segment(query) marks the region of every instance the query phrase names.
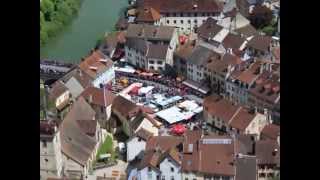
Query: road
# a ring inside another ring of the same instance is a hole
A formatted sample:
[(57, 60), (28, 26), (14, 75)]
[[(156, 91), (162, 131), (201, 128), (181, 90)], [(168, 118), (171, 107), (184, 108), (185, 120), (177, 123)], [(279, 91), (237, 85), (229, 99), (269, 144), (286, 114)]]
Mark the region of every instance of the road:
[(126, 178), (126, 171), (128, 164), (128, 163), (121, 160), (117, 160), (117, 165), (105, 168), (99, 169), (98, 169), (93, 172), (94, 176), (109, 177), (117, 177), (115, 178), (120, 179), (120, 177), (122, 177)]

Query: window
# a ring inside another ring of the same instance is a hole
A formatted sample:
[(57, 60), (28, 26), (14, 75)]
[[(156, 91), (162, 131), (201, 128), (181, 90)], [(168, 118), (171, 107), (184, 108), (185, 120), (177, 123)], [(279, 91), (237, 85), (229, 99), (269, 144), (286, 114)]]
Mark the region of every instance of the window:
[(154, 67), (152, 66), (150, 66), (150, 69), (154, 69)]
[(202, 16), (206, 16), (205, 13), (202, 13)]
[(197, 23), (197, 19), (196, 20), (195, 18), (194, 23)]
[(181, 13), (180, 16), (183, 17), (183, 13)]
[(197, 17), (199, 15), (196, 13), (194, 13), (194, 16)]
[(48, 159), (45, 159), (46, 164), (48, 161)]
[(149, 61), (150, 64), (154, 64), (154, 61), (152, 60)]
[(176, 24), (176, 20), (174, 20), (173, 23)]
[(42, 142), (43, 142), (43, 147), (46, 148), (47, 147), (47, 143), (44, 139)]
[(191, 17), (191, 13), (186, 14), (189, 16), (187, 17)]
[(157, 61), (157, 64), (162, 65), (163, 62), (161, 61)]
[(174, 168), (172, 167), (170, 168), (171, 172), (174, 172)]
[(182, 25), (184, 21), (182, 20), (180, 20), (180, 21)]
[(161, 180), (165, 180), (165, 176), (163, 176), (162, 175)]
[(169, 22), (171, 21), (167, 20), (167, 24), (171, 23)]
[[(191, 24), (191, 20), (188, 20), (188, 24)], [(190, 29), (190, 28), (189, 27), (189, 29)]]
[(152, 171), (151, 167), (148, 167), (148, 172), (151, 172)]

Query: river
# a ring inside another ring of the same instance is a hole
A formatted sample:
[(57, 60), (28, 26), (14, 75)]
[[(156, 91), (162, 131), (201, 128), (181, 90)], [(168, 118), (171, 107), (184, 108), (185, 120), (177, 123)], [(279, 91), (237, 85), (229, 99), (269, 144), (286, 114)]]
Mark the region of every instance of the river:
[(45, 59), (62, 60), (65, 62), (70, 62), (75, 63), (79, 62), (81, 58), (87, 55), (90, 50), (94, 47), (98, 39), (103, 36), (107, 32), (112, 31), (117, 20), (123, 14), (123, 10), (128, 4), (128, 0), (84, 0), (78, 14), (73, 21), (60, 32), (57, 36), (53, 38), (44, 46), (40, 48), (40, 58)]

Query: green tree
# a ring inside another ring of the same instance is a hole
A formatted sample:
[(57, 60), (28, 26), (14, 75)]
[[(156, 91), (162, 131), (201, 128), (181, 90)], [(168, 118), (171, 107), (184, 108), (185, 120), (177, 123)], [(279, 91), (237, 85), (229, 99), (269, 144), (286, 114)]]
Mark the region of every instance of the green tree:
[(272, 12), (270, 9), (265, 6), (261, 5), (258, 5), (254, 7), (252, 12), (249, 17), (250, 21), (255, 28), (258, 29), (259, 29), (265, 26), (270, 24), (272, 20), (273, 17)]
[(65, 1), (61, 3), (57, 6), (58, 10), (57, 8), (57, 13), (55, 13), (54, 18), (55, 21), (60, 22), (64, 25), (68, 23), (71, 18), (72, 14), (72, 11), (66, 2)]
[(43, 13), (46, 21), (51, 21), (53, 12), (54, 12), (54, 5), (51, 0), (42, 0), (42, 2), (40, 4), (40, 9)]
[(274, 35), (276, 29), (274, 29), (276, 28), (270, 25), (269, 26), (265, 26), (262, 30), (266, 35), (270, 36)]

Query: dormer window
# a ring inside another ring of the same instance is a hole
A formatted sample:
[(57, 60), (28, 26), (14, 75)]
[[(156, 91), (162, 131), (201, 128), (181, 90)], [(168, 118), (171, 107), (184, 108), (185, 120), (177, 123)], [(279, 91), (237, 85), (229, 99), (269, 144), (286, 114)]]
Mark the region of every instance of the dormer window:
[(107, 59), (101, 59), (98, 61), (105, 63), (107, 62)]
[(99, 69), (98, 68), (94, 66), (90, 66), (90, 69), (95, 71)]

